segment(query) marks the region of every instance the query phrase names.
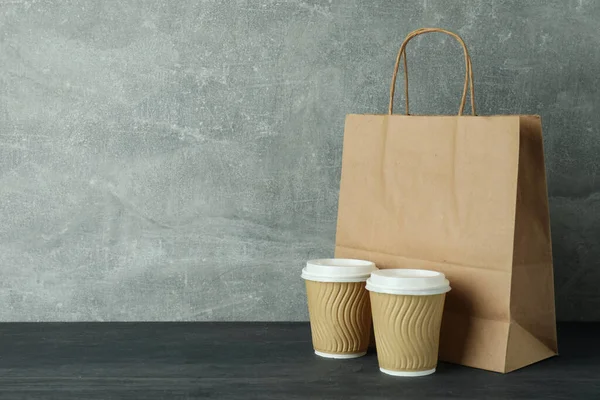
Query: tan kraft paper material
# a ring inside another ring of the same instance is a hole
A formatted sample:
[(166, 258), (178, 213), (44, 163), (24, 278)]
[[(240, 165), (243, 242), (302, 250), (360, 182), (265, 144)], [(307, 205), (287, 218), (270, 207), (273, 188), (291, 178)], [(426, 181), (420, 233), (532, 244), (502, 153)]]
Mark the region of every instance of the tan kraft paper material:
[(374, 292), (370, 292), (372, 314), (377, 342), (377, 355), (380, 368), (395, 371), (403, 371), (410, 372), (431, 370), (437, 367), (440, 329), (446, 293), (436, 295), (422, 296), (397, 295)]
[[(464, 46), (466, 71), (459, 116), (428, 116), (392, 115), (393, 85), (388, 115), (347, 115), (345, 126), (335, 256), (371, 260), (380, 268), (420, 268), (441, 271), (449, 280), (453, 290), (447, 295), (440, 340), (440, 360), (501, 372), (509, 372), (557, 354), (553, 275), (549, 214), (540, 117), (527, 115), (499, 116), (463, 116), (468, 86), (471, 82), (471, 105), (474, 111), (471, 62), (462, 40), (450, 32), (442, 31), (453, 36)], [(411, 33), (403, 43), (397, 59), (393, 82), (407, 43), (413, 36), (441, 29), (426, 28)]]
[(365, 282), (319, 282), (306, 280), (306, 285), (311, 331), (314, 349), (321, 352), (333, 354), (348, 354), (366, 352), (369, 345), (371, 326), (371, 313), (369, 297), (369, 293), (365, 288)]

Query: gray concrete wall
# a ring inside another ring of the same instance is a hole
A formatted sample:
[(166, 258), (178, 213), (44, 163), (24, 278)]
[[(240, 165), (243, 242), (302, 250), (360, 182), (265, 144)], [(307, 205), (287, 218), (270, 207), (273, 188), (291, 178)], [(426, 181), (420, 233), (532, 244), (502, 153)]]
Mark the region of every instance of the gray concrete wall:
[[(600, 319), (600, 112), (600, 30), (600, 1), (370, 1), (348, 0), (310, 1), (85, 1), (0, 0), (0, 305), (1, 321), (161, 320), (306, 320), (304, 287), (299, 275), (303, 260), (333, 253), (344, 116), (348, 113), (384, 113), (395, 54), (405, 34), (421, 26), (440, 26), (461, 33), (472, 51), (479, 114), (538, 113), (543, 116), (553, 231), (558, 317), (563, 320)], [(456, 113), (463, 72), (458, 45), (438, 34), (413, 41), (410, 48), (412, 110), (417, 113)]]

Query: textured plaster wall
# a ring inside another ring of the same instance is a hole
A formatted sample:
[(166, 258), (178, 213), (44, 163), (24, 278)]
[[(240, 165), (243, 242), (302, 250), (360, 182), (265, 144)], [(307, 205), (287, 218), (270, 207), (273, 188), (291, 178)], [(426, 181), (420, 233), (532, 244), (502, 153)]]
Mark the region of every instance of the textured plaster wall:
[[(386, 109), (389, 83), (396, 52), (405, 34), (421, 26), (439, 26), (459, 32), (468, 43), (473, 58), (479, 114), (539, 113), (543, 119), (553, 230), (558, 318), (600, 320), (600, 116), (598, 112), (600, 81), (600, 1), (369, 1), (347, 0), (311, 1), (85, 1), (0, 1), (0, 305), (1, 321), (158, 320), (302, 320), (307, 318), (303, 283), (298, 274), (304, 260), (333, 253), (344, 116), (348, 113), (383, 113)], [(409, 47), (411, 107), (414, 112), (452, 114), (457, 109), (463, 71), (460, 48), (450, 39), (438, 34), (416, 39)]]

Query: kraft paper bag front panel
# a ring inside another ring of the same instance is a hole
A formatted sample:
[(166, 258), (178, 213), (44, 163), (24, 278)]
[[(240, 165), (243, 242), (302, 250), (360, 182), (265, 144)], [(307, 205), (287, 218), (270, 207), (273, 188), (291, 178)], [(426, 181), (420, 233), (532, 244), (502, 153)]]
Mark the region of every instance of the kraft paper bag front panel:
[(446, 274), (453, 287), (447, 298), (440, 343), (440, 360), (501, 372), (507, 372), (551, 356), (557, 353), (554, 307), (554, 294), (548, 206), (540, 119), (536, 116), (423, 116), (401, 115), (348, 115), (345, 127), (335, 256), (373, 260), (379, 268), (420, 268), (437, 270)]

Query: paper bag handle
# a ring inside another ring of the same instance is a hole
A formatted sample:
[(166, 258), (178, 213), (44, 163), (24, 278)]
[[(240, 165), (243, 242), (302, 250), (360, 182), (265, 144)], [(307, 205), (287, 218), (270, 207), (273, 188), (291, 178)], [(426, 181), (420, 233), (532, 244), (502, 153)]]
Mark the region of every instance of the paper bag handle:
[(465, 79), (461, 101), (458, 115), (462, 115), (466, 104), (467, 89), (470, 85), (470, 100), (472, 111), (472, 115), (476, 115), (474, 96), (473, 77), (471, 61), (467, 48), (462, 38), (458, 35), (452, 32), (439, 28), (421, 28), (410, 33), (405, 39), (401, 46), (396, 60), (395, 67), (392, 79), (390, 91), (389, 114), (391, 115), (393, 111), (393, 105), (396, 81), (398, 71), (401, 59), (403, 58), (404, 62), (405, 93), (406, 109), (406, 115), (409, 115), (408, 79), (407, 63), (406, 56), (406, 46), (411, 39), (422, 34), (432, 32), (439, 32), (447, 34), (455, 38), (460, 43), (463, 48), (465, 59)]

